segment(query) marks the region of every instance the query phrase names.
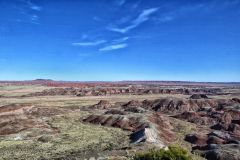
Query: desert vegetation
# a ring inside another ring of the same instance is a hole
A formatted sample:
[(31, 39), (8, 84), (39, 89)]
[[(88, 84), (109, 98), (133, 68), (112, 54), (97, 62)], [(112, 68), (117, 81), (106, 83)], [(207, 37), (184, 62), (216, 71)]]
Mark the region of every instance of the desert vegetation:
[(140, 153), (135, 155), (133, 159), (136, 160), (192, 160), (191, 156), (189, 155), (187, 151), (179, 147), (175, 146), (170, 146), (168, 150), (161, 149), (159, 150), (155, 150), (153, 149), (145, 153)]

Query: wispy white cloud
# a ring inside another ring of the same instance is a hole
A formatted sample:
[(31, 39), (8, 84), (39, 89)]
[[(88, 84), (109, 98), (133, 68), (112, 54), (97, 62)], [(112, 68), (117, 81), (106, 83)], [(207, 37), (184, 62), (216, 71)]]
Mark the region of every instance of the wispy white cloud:
[(154, 18), (154, 20), (158, 23), (163, 23), (172, 21), (178, 18), (187, 14), (190, 14), (195, 12), (202, 13), (208, 13), (205, 11), (209, 11), (211, 7), (211, 3), (201, 4), (203, 3), (199, 3), (195, 4), (187, 5), (179, 6), (178, 6), (174, 9), (169, 10), (171, 11), (167, 11), (158, 17)]
[(104, 20), (100, 18), (101, 17), (95, 16), (94, 15), (93, 20), (99, 22), (100, 22)]
[(107, 27), (107, 29), (114, 32), (125, 33), (132, 29), (136, 28), (138, 26), (144, 22), (149, 20), (150, 16), (151, 15), (159, 10), (157, 9), (159, 8), (152, 8), (144, 10), (143, 10), (139, 16), (134, 20), (132, 21), (130, 25), (124, 28), (120, 28), (114, 27), (113, 26)]
[(126, 41), (130, 38), (128, 37), (124, 37), (122, 38), (113, 40), (114, 43), (121, 43)]
[(99, 41), (86, 42), (72, 43), (73, 46), (96, 46), (107, 42), (104, 40), (97, 40)]
[(132, 8), (134, 9), (138, 8), (139, 4), (140, 6), (141, 0), (139, 0), (139, 1), (134, 4), (133, 4)]
[(148, 20), (150, 15), (156, 12), (157, 10), (158, 12), (158, 8), (152, 8), (144, 10), (143, 11), (138, 17), (138, 18), (133, 21), (134, 24), (138, 25)]
[(121, 43), (123, 44), (116, 44), (107, 46), (99, 49), (99, 51), (107, 51), (116, 50), (120, 49), (125, 48), (128, 46), (126, 43)]
[(86, 40), (88, 37), (88, 35), (86, 34), (82, 34), (81, 38), (82, 40)]
[(28, 5), (30, 9), (37, 11), (41, 11), (42, 9), (43, 8), (31, 2), (31, 0), (24, 0), (22, 1)]
[(32, 21), (38, 21), (38, 19), (39, 19), (37, 15), (32, 15), (31, 18)]
[(115, 3), (120, 6), (125, 4), (126, 2), (126, 0), (116, 0)]
[(36, 5), (32, 5), (29, 7), (33, 10), (37, 11), (41, 11), (43, 9), (39, 6)]
[[(27, 22), (26, 19), (30, 20), (31, 21), (27, 21), (33, 24), (39, 24), (38, 19), (39, 21), (39, 17), (37, 12), (31, 12), (33, 11), (41, 11), (42, 9), (43, 8), (33, 3), (32, 2), (31, 0), (21, 0), (22, 4), (20, 5), (15, 5), (14, 8), (17, 9), (22, 16), (17, 18), (12, 21), (20, 23), (23, 22)], [(30, 9), (31, 11), (30, 13), (29, 11)]]
[[(40, 24), (39, 21), (39, 17), (38, 16), (34, 14), (35, 15), (30, 15), (30, 19), (32, 24), (39, 25)], [(21, 22), (21, 21), (20, 20), (20, 22)]]

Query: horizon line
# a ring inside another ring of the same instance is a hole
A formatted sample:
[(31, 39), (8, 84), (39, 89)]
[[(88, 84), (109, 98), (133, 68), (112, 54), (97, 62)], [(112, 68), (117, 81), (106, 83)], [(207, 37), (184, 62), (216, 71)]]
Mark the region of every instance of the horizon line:
[(172, 82), (189, 83), (240, 83), (240, 81), (199, 81), (183, 80), (68, 80), (52, 79), (40, 79), (36, 78), (38, 79), (34, 79), (18, 80), (0, 80), (0, 82), (23, 82), (40, 81), (45, 81), (62, 82), (68, 82), (81, 83), (104, 82), (110, 83), (123, 82)]

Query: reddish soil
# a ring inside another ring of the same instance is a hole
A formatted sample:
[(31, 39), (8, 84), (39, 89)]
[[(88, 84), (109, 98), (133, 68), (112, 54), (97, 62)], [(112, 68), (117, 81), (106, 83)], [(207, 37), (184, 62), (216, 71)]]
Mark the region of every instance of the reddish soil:
[(174, 136), (173, 128), (170, 123), (169, 119), (163, 115), (159, 113), (155, 113), (153, 114), (148, 117), (149, 121), (156, 125), (156, 127), (159, 133), (158, 133), (161, 138), (164, 142), (166, 144), (170, 144), (170, 143), (175, 141), (176, 139), (175, 134)]
[(208, 115), (197, 113), (199, 112), (185, 112), (176, 116), (173, 117), (181, 119), (186, 120), (189, 122), (194, 123), (200, 125), (212, 125), (216, 123), (214, 119), (210, 117), (206, 116)]
[(101, 125), (114, 127), (121, 128), (124, 130), (134, 131), (142, 129), (149, 126), (148, 123), (141, 121), (141, 117), (128, 116), (124, 115), (91, 115), (82, 121), (95, 124), (101, 124)]
[(169, 119), (163, 115), (158, 113), (152, 113), (147, 115), (149, 116), (146, 117), (142, 115), (142, 116), (133, 115), (125, 113), (123, 116), (123, 114), (105, 115), (91, 115), (82, 121), (95, 124), (102, 124), (100, 125), (115, 127), (134, 132), (137, 132), (144, 129), (145, 128), (152, 128), (152, 129), (161, 140), (164, 144), (168, 144), (176, 140), (173, 132), (172, 131), (173, 128), (169, 122)]
[(55, 109), (41, 108), (37, 108), (31, 105), (27, 104), (12, 104), (14, 105), (9, 105), (0, 107), (0, 135), (5, 135), (14, 134), (22, 131), (25, 130), (33, 128), (40, 128), (49, 132), (54, 132), (54, 129), (50, 126), (44, 121), (41, 118), (43, 115), (44, 117), (58, 114), (62, 113), (60, 111)]
[(122, 108), (137, 107), (141, 107), (145, 109), (160, 112), (173, 114), (187, 112), (191, 111), (196, 112), (201, 110), (216, 109), (220, 108), (220, 109), (228, 106), (232, 106), (236, 105), (236, 102), (232, 100), (220, 99), (195, 99), (197, 100), (190, 99), (170, 98), (163, 98), (154, 100), (134, 101), (131, 101), (122, 106)]

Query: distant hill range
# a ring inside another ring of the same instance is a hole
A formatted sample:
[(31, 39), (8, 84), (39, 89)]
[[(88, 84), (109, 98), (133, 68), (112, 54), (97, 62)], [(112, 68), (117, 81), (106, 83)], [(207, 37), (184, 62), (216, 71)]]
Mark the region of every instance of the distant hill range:
[(49, 81), (54, 81), (50, 79), (36, 79), (32, 81), (41, 81), (39, 82), (44, 81), (42, 82)]
[(202, 82), (182, 81), (57, 81), (49, 79), (34, 79), (36, 80), (16, 81), (0, 81), (0, 84), (5, 85), (39, 85), (57, 87), (85, 87), (104, 86), (120, 86), (139, 85), (153, 85), (172, 86), (240, 86), (240, 82)]

